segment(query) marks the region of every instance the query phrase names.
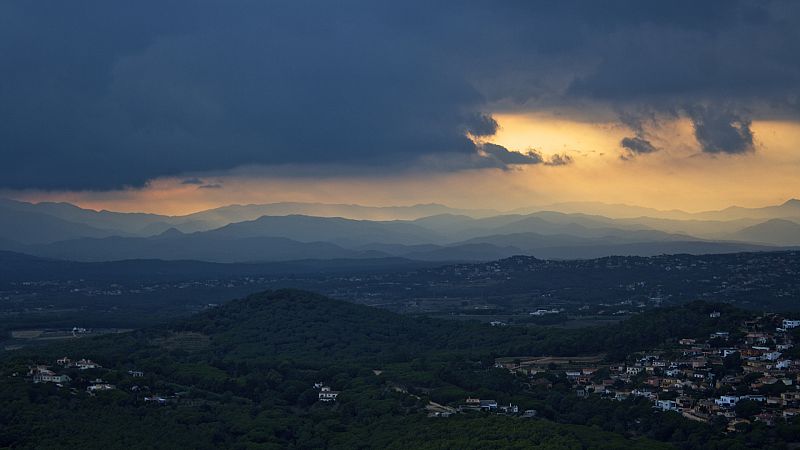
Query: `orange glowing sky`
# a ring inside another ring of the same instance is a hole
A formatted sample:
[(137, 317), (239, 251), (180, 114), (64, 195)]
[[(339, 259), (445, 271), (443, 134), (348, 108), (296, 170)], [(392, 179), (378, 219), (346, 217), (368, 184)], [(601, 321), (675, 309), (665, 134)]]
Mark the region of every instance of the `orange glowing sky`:
[(222, 185), (217, 189), (198, 189), (197, 185), (180, 184), (185, 177), (155, 179), (146, 188), (98, 192), (66, 192), (14, 191), (0, 192), (3, 196), (32, 201), (67, 201), (88, 208), (121, 211), (139, 211), (177, 215), (229, 204), (263, 203), (285, 201), (395, 205), (437, 202), (456, 207), (510, 209), (569, 201), (593, 201), (634, 204), (663, 209), (680, 209), (691, 211), (718, 209), (733, 205), (758, 206), (781, 203), (789, 198), (800, 196), (800, 124), (794, 122), (753, 121), (756, 152), (740, 155), (708, 155), (699, 151), (688, 120), (665, 121), (658, 129), (649, 130), (649, 135), (661, 151), (627, 160), (621, 159), (620, 140), (631, 131), (617, 123), (580, 122), (543, 114), (501, 114), (494, 115), (501, 127), (491, 141), (517, 151), (535, 149), (546, 155), (565, 153), (573, 157), (573, 164), (559, 167), (540, 165), (521, 166), (512, 170), (480, 169), (442, 173), (421, 171), (388, 176), (365, 174), (318, 177), (276, 176), (274, 170), (259, 176), (257, 170), (242, 175), (237, 173), (195, 174), (207, 183)]

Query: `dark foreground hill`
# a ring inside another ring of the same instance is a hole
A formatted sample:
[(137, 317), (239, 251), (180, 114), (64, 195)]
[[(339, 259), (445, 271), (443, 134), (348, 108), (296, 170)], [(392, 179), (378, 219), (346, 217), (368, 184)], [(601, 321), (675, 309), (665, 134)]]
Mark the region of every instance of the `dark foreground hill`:
[[(332, 365), (355, 365), (371, 368), (393, 363), (409, 361), (422, 355), (446, 359), (454, 355), (480, 359), (492, 354), (517, 355), (580, 355), (604, 353), (610, 358), (622, 358), (626, 354), (670, 339), (706, 335), (721, 328), (732, 328), (748, 314), (723, 306), (728, 312), (722, 322), (708, 319), (707, 313), (719, 307), (697, 302), (678, 308), (657, 309), (610, 327), (569, 330), (538, 327), (492, 327), (476, 322), (460, 322), (402, 315), (380, 309), (329, 298), (306, 291), (286, 289), (255, 294), (179, 321), (122, 335), (75, 342), (71, 347), (82, 346), (86, 352), (113, 364), (126, 360), (146, 360), (165, 348), (164, 342), (176, 342), (165, 347), (169, 350), (182, 350), (172, 356), (207, 360), (221, 369), (229, 366), (290, 363), (312, 370), (319, 370)], [(190, 335), (202, 342), (202, 346), (181, 346), (182, 335)]]
[[(525, 448), (666, 448), (669, 443), (685, 447), (728, 448), (750, 437), (730, 438), (711, 426), (701, 425), (676, 416), (653, 413), (650, 403), (579, 400), (567, 390), (531, 391), (524, 379), (492, 366), (495, 356), (594, 353), (605, 352), (611, 360), (622, 356), (621, 350), (641, 349), (680, 336), (701, 336), (712, 330), (728, 330), (746, 315), (723, 305), (694, 304), (654, 311), (611, 327), (577, 331), (500, 327), (408, 317), (298, 291), (284, 290), (254, 295), (175, 323), (121, 335), (85, 339), (0, 357), (0, 424), (0, 447), (25, 448)], [(425, 409), (430, 401), (451, 404), (468, 396), (480, 396), (539, 410), (541, 419), (468, 412), (447, 418), (428, 418)], [(45, 362), (73, 379), (61, 389), (51, 383), (34, 384), (24, 377), (28, 365)], [(84, 370), (58, 368), (54, 359), (67, 355), (73, 359), (91, 358), (103, 368)], [(341, 392), (337, 402), (327, 405), (317, 401), (316, 382), (322, 382)], [(116, 389), (88, 394), (85, 388), (99, 378)], [(758, 442), (783, 445), (777, 436), (764, 433)], [(723, 319), (709, 319), (708, 311), (722, 310)]]
[(368, 273), (408, 270), (435, 266), (439, 264), (431, 262), (414, 261), (403, 258), (313, 259), (258, 263), (219, 263), (191, 260), (136, 259), (102, 262), (82, 262), (32, 256), (27, 254), (0, 250), (0, 283), (36, 280), (76, 280), (80, 279), (103, 282), (119, 282), (149, 280), (154, 281), (172, 281), (291, 274), (319, 274)]

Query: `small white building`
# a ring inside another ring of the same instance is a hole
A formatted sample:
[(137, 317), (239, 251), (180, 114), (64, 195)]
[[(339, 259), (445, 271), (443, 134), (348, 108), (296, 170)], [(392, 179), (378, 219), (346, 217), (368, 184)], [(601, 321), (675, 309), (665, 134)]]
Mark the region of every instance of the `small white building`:
[(51, 373), (41, 373), (33, 376), (33, 380), (35, 383), (40, 382), (50, 382), (54, 383), (61, 384), (67, 383), (71, 381), (70, 377), (66, 375), (59, 375)]
[(480, 408), (481, 410), (490, 411), (496, 411), (498, 407), (498, 405), (497, 401), (493, 400), (480, 400)]
[(504, 405), (498, 407), (499, 412), (507, 414), (516, 414), (520, 411), (519, 410), (518, 406), (510, 403), (507, 405), (508, 406)]
[(101, 366), (98, 364), (88, 359), (83, 359), (76, 361), (74, 365), (76, 367), (80, 370), (84, 370), (100, 368)]
[(97, 384), (94, 384), (87, 387), (87, 391), (91, 393), (93, 392), (104, 391), (114, 390), (116, 386), (105, 383), (101, 383)]
[(637, 375), (642, 372), (642, 368), (640, 367), (630, 366), (626, 368), (626, 374), (631, 375)]
[(797, 327), (800, 326), (800, 320), (794, 320), (784, 319), (783, 322), (783, 328), (786, 329), (792, 329)]
[(678, 410), (678, 406), (676, 402), (672, 400), (657, 400), (656, 403), (656, 407), (661, 410), (664, 411), (676, 411)]
[(66, 375), (59, 375), (50, 370), (45, 366), (35, 366), (30, 369), (29, 373), (32, 377), (33, 383), (44, 383), (49, 382), (61, 384), (67, 383), (71, 381), (70, 377)]
[(728, 407), (734, 407), (739, 400), (741, 398), (737, 396), (722, 396), (718, 399), (715, 399), (715, 404), (719, 406)]
[(318, 400), (325, 402), (335, 402), (339, 394), (339, 391), (332, 391), (330, 387), (326, 386), (321, 386), (318, 395)]

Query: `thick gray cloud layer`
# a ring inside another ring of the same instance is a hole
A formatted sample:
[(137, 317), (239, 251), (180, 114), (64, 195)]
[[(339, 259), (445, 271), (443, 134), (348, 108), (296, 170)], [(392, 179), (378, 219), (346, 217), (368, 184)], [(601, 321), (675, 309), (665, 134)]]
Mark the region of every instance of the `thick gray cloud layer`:
[[(795, 1), (680, 1), (442, 2), (293, 1), (269, 2), (250, 0), (209, 1), (19, 1), (0, 2), (0, 188), (105, 189), (126, 185), (139, 186), (153, 177), (224, 170), (248, 164), (336, 164), (388, 170), (428, 156), (453, 155), (459, 162), (486, 153), (468, 136), (490, 138), (498, 126), (487, 113), (496, 104), (535, 110), (589, 104), (635, 116), (640, 111), (690, 117), (702, 151), (714, 153), (742, 153), (754, 148), (750, 122), (755, 114), (797, 117), (800, 105), (800, 9)], [(536, 157), (506, 150), (489, 156), (503, 164), (531, 164)]]

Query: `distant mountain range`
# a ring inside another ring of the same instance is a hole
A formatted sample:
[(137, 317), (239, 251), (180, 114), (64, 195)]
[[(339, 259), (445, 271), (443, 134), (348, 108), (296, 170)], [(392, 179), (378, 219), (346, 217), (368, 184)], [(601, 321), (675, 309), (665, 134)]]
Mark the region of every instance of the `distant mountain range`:
[(549, 210), (570, 213), (581, 213), (601, 215), (618, 218), (633, 218), (644, 217), (680, 220), (709, 220), (726, 221), (742, 219), (759, 219), (782, 218), (800, 220), (800, 199), (793, 198), (779, 205), (755, 208), (749, 208), (734, 206), (720, 210), (691, 213), (679, 210), (659, 210), (650, 208), (620, 204), (608, 204), (596, 202), (573, 202), (554, 204), (543, 207), (525, 208), (513, 211), (519, 213), (527, 213), (544, 210)]
[[(401, 207), (377, 207), (299, 203), (278, 203), (262, 205), (236, 205), (180, 216), (87, 210), (67, 203), (30, 203), (0, 199), (0, 249), (45, 257), (79, 261), (102, 261), (135, 259), (192, 260), (222, 262), (261, 262), (303, 260), (350, 260), (396, 258), (423, 261), (482, 261), (523, 254), (552, 259), (591, 258), (612, 255), (646, 256), (665, 253), (723, 253), (782, 249), (800, 245), (800, 201), (791, 200), (781, 205), (762, 208), (732, 208), (707, 213), (660, 212), (645, 208), (587, 203), (552, 205), (565, 210), (580, 206), (591, 212), (607, 207), (622, 215), (647, 212), (653, 216), (613, 217), (582, 212), (542, 211), (506, 214), (485, 210), (459, 210), (436, 204)], [(664, 215), (684, 215), (681, 220)], [(367, 219), (363, 217), (388, 218), (392, 220)]]
[[(82, 224), (101, 230), (109, 230), (117, 234), (147, 236), (159, 234), (171, 228), (175, 228), (183, 232), (207, 231), (233, 223), (254, 220), (264, 216), (304, 215), (322, 217), (341, 217), (364, 220), (412, 220), (433, 215), (446, 214), (467, 215), (473, 217), (483, 217), (500, 214), (498, 211), (474, 209), (470, 210), (452, 208), (438, 204), (424, 204), (407, 206), (378, 207), (355, 205), (288, 202), (266, 204), (230, 205), (181, 216), (172, 216), (144, 213), (122, 213), (103, 210), (99, 211), (81, 208), (68, 203), (41, 202), (37, 204), (0, 198), (0, 216), (12, 212), (44, 214), (70, 222)], [(0, 236), (5, 236), (4, 231)]]

